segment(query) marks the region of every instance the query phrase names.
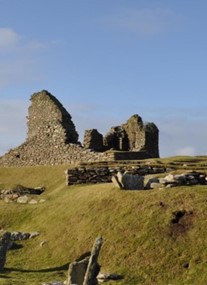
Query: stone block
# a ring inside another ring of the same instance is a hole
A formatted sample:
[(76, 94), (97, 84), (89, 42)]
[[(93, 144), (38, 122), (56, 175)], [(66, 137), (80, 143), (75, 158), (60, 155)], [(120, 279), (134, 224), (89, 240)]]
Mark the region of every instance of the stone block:
[(139, 176), (138, 174), (135, 175), (131, 174), (127, 174), (127, 173), (123, 175), (123, 179), (122, 179), (125, 191), (126, 190), (143, 190), (144, 188), (144, 180), (143, 176)]
[(116, 175), (111, 177), (113, 178), (111, 179), (113, 183), (116, 188), (121, 189), (123, 188)]

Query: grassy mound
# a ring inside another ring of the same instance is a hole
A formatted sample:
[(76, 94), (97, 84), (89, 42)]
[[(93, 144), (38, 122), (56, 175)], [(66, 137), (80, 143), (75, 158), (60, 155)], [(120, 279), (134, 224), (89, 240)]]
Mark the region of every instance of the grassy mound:
[(115, 272), (119, 274), (123, 274), (125, 278), (116, 284), (141, 285), (160, 284), (158, 285), (174, 284), (179, 285), (206, 284), (207, 276), (207, 239), (207, 186), (183, 187), (161, 190), (139, 191), (121, 191), (115, 188), (110, 184), (88, 185), (72, 187), (65, 186), (65, 178), (64, 171), (68, 166), (44, 166), (39, 167), (11, 168), (0, 168), (0, 188), (8, 188), (15, 184), (21, 184), (29, 187), (46, 186), (46, 191), (37, 199), (45, 199), (45, 202), (34, 205), (24, 205), (13, 203), (6, 203), (0, 199), (0, 227), (10, 231), (22, 231), (26, 232), (39, 231), (41, 235), (31, 240), (19, 242), (17, 248), (8, 252), (6, 270), (0, 274), (0, 284), (27, 284), (36, 285), (55, 280), (66, 280), (68, 264), (84, 253), (90, 250), (96, 237), (102, 235), (104, 242), (99, 260), (102, 267), (101, 272)]

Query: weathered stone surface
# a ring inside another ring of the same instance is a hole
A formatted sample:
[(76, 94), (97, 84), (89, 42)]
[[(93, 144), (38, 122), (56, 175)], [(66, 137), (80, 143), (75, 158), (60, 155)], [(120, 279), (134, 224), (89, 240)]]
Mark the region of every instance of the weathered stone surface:
[(31, 199), (28, 203), (28, 204), (33, 205), (38, 204), (38, 201), (34, 199)]
[(98, 281), (97, 278), (96, 278), (100, 270), (100, 266), (98, 264), (98, 258), (99, 254), (103, 241), (103, 240), (101, 237), (96, 239), (92, 249), (87, 268), (84, 278), (84, 280), (83, 285), (98, 285)]
[(67, 285), (75, 285), (73, 284), (80, 285), (98, 285), (97, 276), (99, 272), (100, 268), (100, 267), (97, 261), (98, 260), (98, 256), (103, 242), (102, 238), (97, 238), (93, 246), (91, 253), (86, 254), (74, 262), (69, 265)]
[(114, 280), (114, 281), (123, 279), (123, 275), (118, 274), (114, 273), (99, 273), (97, 277), (99, 283), (101, 283), (106, 282), (110, 280)]
[(40, 235), (40, 232), (36, 232), (38, 231), (30, 233), (30, 234), (29, 238), (32, 239), (30, 238), (34, 238)]
[(125, 191), (126, 190), (143, 190), (144, 188), (144, 180), (143, 176), (141, 176), (137, 174), (130, 174), (126, 173), (123, 175), (123, 179), (122, 179)]
[(116, 176), (112, 176), (112, 181), (115, 187), (119, 189), (122, 189), (123, 188), (120, 182), (119, 181), (117, 176), (115, 175)]
[(44, 90), (40, 92), (35, 93), (31, 96), (31, 100), (32, 104), (29, 108), (28, 125), (28, 141), (32, 138), (37, 136), (43, 140), (47, 140), (49, 146), (52, 142), (53, 145), (55, 140), (57, 143), (63, 141), (66, 143), (78, 143), (78, 134), (75, 129), (75, 125), (73, 124), (71, 116), (57, 99), (51, 94), (48, 91)]
[(22, 185), (16, 185), (11, 188), (12, 189), (7, 189), (1, 190), (1, 194), (6, 195), (14, 195), (12, 196), (16, 197), (29, 194), (30, 195), (38, 195), (42, 194), (45, 190), (45, 187), (38, 187), (32, 188), (26, 187)]
[(89, 260), (90, 256), (87, 257), (82, 260), (73, 262), (69, 265), (68, 278), (68, 283), (67, 285), (77, 284), (78, 285), (82, 285), (84, 280), (84, 276), (85, 276)]
[(17, 202), (18, 203), (23, 204), (27, 204), (31, 199), (31, 198), (25, 195), (23, 196), (18, 197)]
[(84, 148), (91, 149), (95, 151), (103, 151), (103, 135), (99, 133), (96, 129), (92, 129), (90, 130), (86, 130), (84, 135), (83, 146)]
[(116, 175), (119, 183), (120, 183), (122, 189), (123, 187), (124, 189), (123, 179), (123, 175), (119, 170)]
[(11, 241), (25, 240), (29, 239), (34, 238), (40, 235), (40, 233), (38, 232), (30, 232), (32, 233), (27, 232), (23, 232), (15, 231), (16, 232), (11, 232), (11, 236), (10, 237)]
[(159, 184), (160, 182), (158, 178), (154, 177), (152, 178), (150, 178), (147, 182), (145, 186), (145, 189), (155, 188), (155, 186), (154, 188), (155, 184)]
[(169, 174), (163, 178), (159, 178), (159, 183), (151, 183), (151, 188), (164, 188), (162, 187), (170, 188), (178, 186), (182, 186), (201, 185), (207, 185), (206, 176), (206, 174), (198, 172), (189, 172), (185, 173), (179, 174), (172, 175), (174, 174)]
[(3, 271), (4, 270), (4, 266), (6, 262), (6, 257), (7, 251), (10, 246), (10, 240), (11, 234), (10, 232), (0, 231), (0, 271)]

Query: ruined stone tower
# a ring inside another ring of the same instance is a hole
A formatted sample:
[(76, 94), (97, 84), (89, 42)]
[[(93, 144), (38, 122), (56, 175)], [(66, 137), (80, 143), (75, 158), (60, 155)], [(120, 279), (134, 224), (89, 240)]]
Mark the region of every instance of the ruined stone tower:
[(28, 115), (28, 123), (27, 121), (28, 129), (28, 141), (34, 137), (39, 140), (46, 141), (50, 144), (61, 142), (68, 143), (72, 143), (76, 144), (78, 141), (78, 134), (75, 129), (75, 125), (73, 124), (71, 116), (57, 99), (47, 91), (45, 90), (35, 93), (31, 96), (31, 100), (32, 104), (29, 108)]

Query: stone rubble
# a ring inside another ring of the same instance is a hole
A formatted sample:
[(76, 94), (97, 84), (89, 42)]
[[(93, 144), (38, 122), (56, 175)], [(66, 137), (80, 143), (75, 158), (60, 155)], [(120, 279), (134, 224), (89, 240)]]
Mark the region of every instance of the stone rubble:
[(34, 238), (40, 235), (40, 233), (36, 231), (37, 232), (30, 232), (32, 233), (27, 232), (23, 232), (15, 231), (16, 232), (11, 232), (11, 241), (18, 241), (25, 240), (29, 239)]
[(4, 189), (0, 191), (0, 199), (4, 200), (7, 203), (16, 202), (22, 204), (29, 204), (33, 205), (38, 203), (38, 201), (30, 196), (28, 195), (38, 195), (42, 194), (45, 190), (45, 187), (39, 187), (31, 188), (25, 187), (21, 185), (17, 185), (10, 189)]
[(187, 173), (177, 174), (169, 174), (163, 178), (155, 178), (149, 179), (145, 187), (145, 189), (164, 188), (169, 188), (179, 186), (184, 186), (203, 185), (207, 185), (207, 177), (205, 173), (197, 172), (185, 172)]
[(115, 281), (123, 279), (123, 275), (121, 275), (114, 273), (99, 273), (97, 277), (99, 283), (101, 283), (106, 282), (111, 280)]

